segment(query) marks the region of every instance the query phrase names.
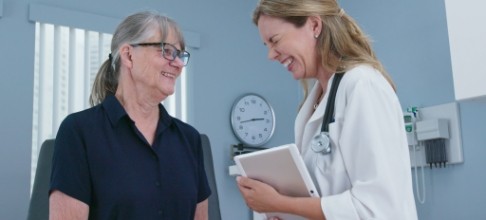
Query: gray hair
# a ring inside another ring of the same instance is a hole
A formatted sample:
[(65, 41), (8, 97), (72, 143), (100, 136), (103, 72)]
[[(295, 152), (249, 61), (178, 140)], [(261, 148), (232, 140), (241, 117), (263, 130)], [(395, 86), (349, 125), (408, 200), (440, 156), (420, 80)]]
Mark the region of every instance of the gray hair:
[(179, 41), (181, 46), (181, 50), (185, 50), (185, 42), (182, 34), (176, 22), (170, 18), (153, 11), (144, 11), (142, 12), (138, 12), (128, 16), (120, 23), (116, 29), (111, 42), (111, 52), (108, 59), (102, 64), (95, 78), (89, 101), (91, 106), (99, 104), (109, 95), (115, 95), (118, 85), (120, 62), (120, 57), (119, 50), (120, 46), (126, 43), (132, 44), (139, 43), (153, 36), (159, 30), (162, 37), (162, 42), (166, 39), (169, 32), (172, 30)]

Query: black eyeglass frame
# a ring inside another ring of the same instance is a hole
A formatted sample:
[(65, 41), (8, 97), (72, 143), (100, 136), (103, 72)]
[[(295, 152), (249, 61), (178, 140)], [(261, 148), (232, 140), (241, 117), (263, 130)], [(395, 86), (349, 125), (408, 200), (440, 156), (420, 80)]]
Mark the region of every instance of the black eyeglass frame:
[[(179, 50), (173, 45), (169, 43), (161, 42), (146, 42), (148, 43), (143, 43), (129, 44), (134, 47), (139, 46), (145, 47), (150, 46), (154, 46), (162, 48), (163, 57), (168, 60), (170, 61), (174, 61), (177, 56), (182, 61), (184, 66), (185, 66), (189, 63), (190, 53), (184, 50), (184, 51)], [(168, 57), (164, 48), (165, 46), (169, 46), (172, 47), (173, 51)]]

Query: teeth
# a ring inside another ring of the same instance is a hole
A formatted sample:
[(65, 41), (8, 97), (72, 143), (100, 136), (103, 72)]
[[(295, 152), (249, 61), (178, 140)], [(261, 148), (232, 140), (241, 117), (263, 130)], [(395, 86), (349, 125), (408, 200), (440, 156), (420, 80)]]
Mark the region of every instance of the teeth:
[(283, 64), (285, 68), (286, 68), (291, 64), (292, 60), (293, 59), (290, 59), (288, 60), (284, 63)]
[(174, 75), (171, 74), (166, 72), (163, 72), (162, 75), (166, 77), (173, 78), (174, 78)]

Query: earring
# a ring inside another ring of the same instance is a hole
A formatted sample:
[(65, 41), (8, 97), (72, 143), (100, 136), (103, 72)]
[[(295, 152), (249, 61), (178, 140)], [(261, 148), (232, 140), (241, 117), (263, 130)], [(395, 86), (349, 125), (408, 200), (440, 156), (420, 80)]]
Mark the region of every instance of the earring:
[(319, 35), (316, 34), (314, 37), (316, 38), (314, 39), (317, 39)]

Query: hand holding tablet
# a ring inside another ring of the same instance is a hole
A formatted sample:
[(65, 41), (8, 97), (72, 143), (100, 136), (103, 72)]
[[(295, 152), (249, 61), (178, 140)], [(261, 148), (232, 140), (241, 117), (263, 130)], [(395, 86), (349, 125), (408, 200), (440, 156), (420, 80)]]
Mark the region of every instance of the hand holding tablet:
[[(242, 175), (268, 184), (276, 189), (281, 194), (294, 197), (319, 197), (319, 195), (305, 165), (295, 144), (289, 144), (245, 154), (239, 155), (234, 157), (235, 162)], [(281, 213), (266, 213), (267, 217), (273, 217), (275, 216), (287, 220), (291, 220), (304, 219), (304, 218), (293, 215)]]

